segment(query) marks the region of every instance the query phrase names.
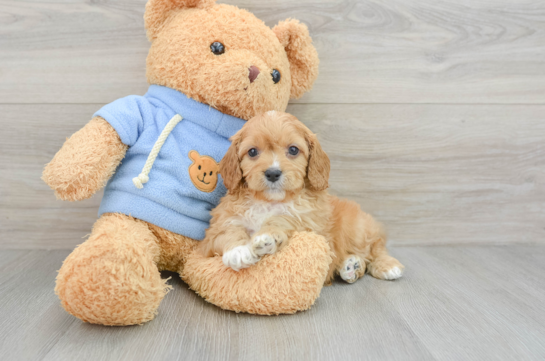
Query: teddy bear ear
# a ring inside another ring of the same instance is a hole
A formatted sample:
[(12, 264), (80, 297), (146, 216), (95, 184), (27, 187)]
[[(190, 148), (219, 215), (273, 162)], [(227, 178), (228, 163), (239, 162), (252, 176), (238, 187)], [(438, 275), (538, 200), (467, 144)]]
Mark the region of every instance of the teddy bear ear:
[(318, 70), (319, 60), (317, 52), (312, 42), (308, 29), (305, 25), (294, 19), (288, 19), (281, 22), (273, 28), (273, 30), (286, 52), (289, 60), (292, 85), (291, 90), (291, 98), (298, 98), (311, 89), (314, 82), (318, 75)]
[(145, 27), (147, 31), (148, 40), (153, 41), (163, 26), (175, 10), (187, 8), (205, 8), (213, 6), (216, 0), (149, 0), (146, 5), (144, 17), (145, 23)]

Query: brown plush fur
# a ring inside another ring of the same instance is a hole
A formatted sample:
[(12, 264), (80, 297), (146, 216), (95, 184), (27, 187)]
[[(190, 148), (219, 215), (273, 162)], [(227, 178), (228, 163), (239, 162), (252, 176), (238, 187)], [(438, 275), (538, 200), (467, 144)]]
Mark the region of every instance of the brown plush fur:
[(237, 272), (224, 266), (220, 257), (207, 257), (196, 251), (189, 259), (181, 275), (191, 288), (195, 290), (208, 301), (228, 310), (266, 315), (283, 314), (290, 314), (311, 308), (325, 281), (329, 265), (332, 259), (327, 241), (322, 237), (313, 233), (294, 233), (288, 246), (272, 256), (265, 258), (254, 266)]
[[(333, 262), (330, 266), (326, 282), (330, 283), (335, 275), (339, 274), (348, 282), (354, 282), (365, 273), (366, 265), (373, 276), (382, 279), (393, 279), (401, 276), (403, 266), (395, 259), (389, 256), (385, 248), (386, 238), (381, 226), (369, 215), (361, 211), (356, 203), (329, 195), (326, 190), (329, 173), (329, 159), (321, 147), (315, 135), (292, 115), (278, 112), (268, 112), (250, 120), (232, 139), (232, 145), (220, 165), (220, 171), (230, 192), (212, 212), (211, 226), (207, 231), (205, 240), (198, 247), (204, 256), (224, 255), (224, 262), (236, 269), (253, 266), (264, 254), (272, 254), (286, 245), (294, 233), (307, 230), (323, 236), (328, 240), (335, 255)], [(281, 171), (281, 178), (274, 182), (267, 180), (266, 172), (272, 169)], [(239, 261), (239, 254), (249, 255), (246, 261)], [(250, 250), (235, 250), (241, 246), (247, 246)], [(295, 155), (288, 151), (294, 147), (298, 151)], [(353, 256), (358, 257), (351, 263), (346, 261)], [(226, 251), (237, 251), (226, 256)]]
[(105, 214), (95, 224), (90, 238), (74, 250), (64, 262), (57, 276), (56, 292), (59, 296), (65, 309), (70, 313), (87, 322), (111, 325), (138, 324), (152, 319), (160, 302), (166, 294), (169, 287), (161, 277), (157, 267), (160, 258), (161, 250), (154, 235), (146, 223), (125, 215)]
[[(318, 73), (318, 57), (306, 27), (294, 20), (280, 22), (272, 31), (259, 19), (248, 12), (229, 5), (213, 5), (211, 1), (197, 2), (198, 7), (189, 10), (180, 8), (170, 10), (166, 19), (160, 26), (156, 24), (162, 17), (149, 11), (164, 3), (196, 3), (196, 1), (171, 1), (161, 0), (148, 3), (145, 19), (148, 26), (148, 35), (153, 41), (147, 60), (147, 76), (149, 83), (163, 85), (179, 90), (188, 96), (228, 114), (248, 120), (256, 114), (270, 110), (285, 111), (290, 97), (297, 98), (310, 89)], [(210, 50), (210, 45), (217, 41), (225, 45), (225, 54), (215, 55)], [(256, 66), (261, 72), (252, 84), (248, 78), (250, 66)], [(275, 69), (281, 73), (281, 80), (275, 84), (272, 80), (271, 72)]]
[[(152, 43), (147, 62), (147, 76), (149, 83), (171, 87), (202, 103), (208, 104), (225, 113), (247, 119), (260, 112), (272, 109), (285, 110), (290, 97), (298, 97), (310, 89), (318, 73), (318, 57), (305, 26), (293, 20), (282, 22), (272, 30), (249, 12), (227, 5), (216, 5), (213, 0), (150, 0), (146, 6), (145, 21), (148, 37)], [(231, 309), (272, 314), (309, 308), (320, 291), (320, 287), (309, 287), (309, 276), (300, 278), (293, 275), (313, 274), (318, 279), (328, 261), (321, 237), (311, 236), (301, 242), (315, 261), (288, 261), (294, 255), (290, 253), (260, 269), (265, 274), (272, 269), (292, 279), (293, 298), (301, 298), (287, 306), (273, 302), (281, 296), (275, 288), (262, 287), (253, 291), (253, 296), (235, 306), (229, 300), (246, 297), (247, 289), (234, 286), (224, 293), (221, 284), (242, 285), (255, 279), (255, 275), (230, 272), (224, 273), (221, 282), (206, 283), (201, 268), (214, 261), (200, 259), (193, 251), (199, 242), (130, 217), (116, 214), (102, 216), (96, 223), (89, 239), (81, 245), (67, 258), (59, 272), (56, 290), (66, 310), (84, 321), (109, 325), (128, 325), (141, 323), (152, 319), (168, 287), (158, 274), (163, 269), (181, 272), (187, 262), (186, 281), (213, 302)], [(75, 201), (88, 198), (104, 186), (124, 157), (127, 149), (113, 128), (103, 119), (97, 117), (69, 139), (44, 170), (43, 179), (61, 200)], [(213, 55), (209, 46), (216, 41), (223, 42), (225, 54)], [(261, 70), (255, 81), (250, 82), (249, 69), (253, 65)], [(275, 84), (270, 76), (273, 68), (281, 72), (281, 80)], [(265, 299), (271, 301), (264, 306), (258, 303)], [(315, 267), (310, 270), (301, 267)]]
[(83, 128), (67, 139), (63, 146), (44, 170), (42, 178), (54, 191), (58, 199), (72, 201), (82, 200), (90, 197), (105, 185), (108, 180), (114, 173), (117, 167), (125, 155), (127, 148), (121, 141), (113, 127), (103, 119), (99, 117), (95, 117)]

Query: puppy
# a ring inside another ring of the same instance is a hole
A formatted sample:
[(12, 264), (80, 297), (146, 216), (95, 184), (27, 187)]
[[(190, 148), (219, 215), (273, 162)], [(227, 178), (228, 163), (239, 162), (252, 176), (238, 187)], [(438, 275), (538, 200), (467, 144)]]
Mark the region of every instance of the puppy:
[(286, 113), (271, 111), (248, 121), (239, 132), (232, 137), (232, 144), (220, 164), (220, 172), (228, 193), (211, 213), (212, 219), (205, 238), (199, 245), (201, 252), (208, 256), (223, 255), (223, 264), (237, 271), (255, 264), (262, 256), (274, 253), (286, 244), (295, 231), (312, 231), (325, 237), (335, 255), (325, 283), (329, 285), (337, 274), (348, 283), (353, 283), (367, 271), (375, 278), (393, 280), (402, 276), (404, 266), (393, 257), (389, 256), (385, 247), (386, 239), (381, 225), (370, 216), (362, 211), (357, 203), (332, 196), (327, 193), (330, 165), (329, 158), (322, 149), (315, 135), (295, 117)]

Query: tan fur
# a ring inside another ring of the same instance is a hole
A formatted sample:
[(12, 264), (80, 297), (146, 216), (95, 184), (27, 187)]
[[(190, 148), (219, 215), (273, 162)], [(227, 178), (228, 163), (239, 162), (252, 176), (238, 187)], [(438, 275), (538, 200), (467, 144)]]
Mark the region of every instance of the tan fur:
[[(199, 246), (200, 252), (206, 256), (222, 255), (235, 247), (248, 244), (252, 246), (258, 236), (269, 233), (274, 239), (279, 250), (286, 245), (295, 232), (311, 231), (326, 238), (335, 255), (325, 282), (329, 284), (340, 271), (344, 261), (352, 255), (358, 256), (365, 264), (355, 272), (358, 278), (364, 274), (365, 266), (374, 277), (385, 279), (385, 273), (395, 267), (402, 270), (403, 266), (395, 259), (389, 256), (385, 247), (386, 237), (380, 224), (361, 210), (357, 203), (330, 195), (326, 191), (329, 172), (329, 159), (321, 147), (315, 135), (292, 115), (278, 112), (269, 112), (251, 119), (234, 137), (231, 148), (220, 164), (220, 174), (228, 178), (229, 192), (212, 212), (211, 227), (207, 230), (205, 239)], [(285, 191), (281, 199), (271, 196), (268, 190), (277, 184), (266, 183), (265, 171), (272, 165), (282, 170), (281, 189)], [(258, 222), (259, 229), (253, 228), (249, 213), (264, 202), (282, 210), (281, 214), (274, 214)], [(293, 145), (299, 149), (299, 155), (289, 155), (288, 150)], [(258, 156), (251, 157), (247, 152), (251, 149), (257, 149)]]
[[(211, 274), (203, 271), (203, 267), (222, 268), (221, 259), (201, 259), (193, 250), (199, 242), (128, 216), (115, 214), (102, 216), (96, 223), (90, 238), (76, 249), (65, 261), (59, 272), (56, 290), (65, 310), (87, 322), (110, 325), (128, 325), (141, 323), (152, 319), (168, 287), (158, 274), (161, 269), (186, 273), (184, 280), (211, 302), (233, 310), (272, 314), (285, 312), (290, 313), (310, 307), (319, 294), (326, 267), (330, 261), (323, 238), (315, 235), (302, 236), (298, 249), (305, 247), (312, 259), (302, 264), (291, 252), (271, 262), (259, 271), (267, 275), (272, 268), (279, 272), (278, 277), (290, 278), (290, 300), (283, 303), (285, 295), (270, 287), (259, 287), (252, 290), (235, 286), (254, 282), (256, 274), (228, 272)], [(262, 111), (286, 109), (290, 97), (298, 97), (310, 89), (318, 73), (318, 57), (306, 27), (292, 20), (279, 23), (273, 31), (251, 13), (229, 5), (216, 5), (214, 0), (151, 0), (146, 4), (145, 21), (148, 37), (152, 43), (147, 60), (147, 82), (173, 88), (200, 102), (207, 104), (227, 114), (247, 119)], [(52, 188), (59, 199), (73, 201), (89, 198), (107, 183), (124, 157), (127, 149), (113, 128), (103, 118), (95, 117), (86, 126), (69, 138), (44, 170), (42, 179)], [(209, 45), (220, 40), (225, 46), (226, 52), (219, 56), (211, 53)], [(249, 80), (249, 68), (252, 64), (261, 70), (253, 84)], [(276, 85), (271, 79), (272, 68), (281, 72), (281, 80)], [(224, 288), (221, 284), (228, 284), (232, 288)], [(229, 300), (241, 300), (236, 305)], [(264, 304), (259, 304), (260, 300), (270, 300)]]

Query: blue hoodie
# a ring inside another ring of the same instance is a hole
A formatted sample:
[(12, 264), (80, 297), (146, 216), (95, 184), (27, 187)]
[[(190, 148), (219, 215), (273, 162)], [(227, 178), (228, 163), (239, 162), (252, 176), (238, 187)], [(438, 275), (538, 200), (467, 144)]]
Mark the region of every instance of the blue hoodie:
[[(118, 133), (123, 143), (129, 146), (125, 157), (106, 187), (99, 211), (99, 216), (104, 213), (123, 213), (148, 222), (173, 232), (198, 240), (203, 239), (211, 217), (210, 212), (227, 192), (219, 174), (204, 174), (208, 177), (218, 177), (215, 188), (203, 191), (198, 189), (189, 174), (189, 168), (194, 165), (196, 151), (200, 156), (219, 163), (230, 145), (229, 138), (243, 127), (245, 120), (224, 114), (209, 106), (198, 102), (173, 89), (152, 84), (145, 96), (129, 96), (115, 101), (101, 108), (95, 115), (104, 118)], [(140, 174), (152, 149), (166, 126), (178, 113), (183, 119), (174, 127), (161, 148), (149, 173), (149, 181), (139, 190), (132, 179)]]

